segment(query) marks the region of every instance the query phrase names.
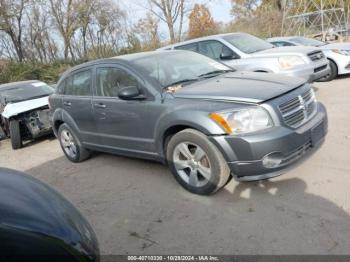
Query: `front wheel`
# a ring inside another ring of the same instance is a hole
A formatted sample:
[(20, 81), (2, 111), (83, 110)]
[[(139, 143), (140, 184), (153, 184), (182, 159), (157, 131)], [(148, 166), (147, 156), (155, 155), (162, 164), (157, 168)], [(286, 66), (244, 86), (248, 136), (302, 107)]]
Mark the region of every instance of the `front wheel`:
[(325, 77), (320, 79), (319, 82), (325, 82), (332, 81), (336, 76), (337, 78), (338, 72), (338, 68), (337, 66), (333, 61), (329, 60), (329, 63), (331, 71), (330, 74)]
[(214, 144), (211, 143), (207, 137), (202, 133), (192, 129), (186, 129), (174, 135), (170, 140), (167, 146), (167, 160), (170, 168), (175, 178), (184, 188), (193, 193), (203, 195), (208, 195), (215, 192), (225, 185), (230, 177), (230, 171), (227, 163), (221, 153)]
[(17, 149), (22, 148), (23, 144), (22, 139), (20, 128), (20, 124), (18, 120), (11, 120), (9, 123), (10, 136), (12, 148), (15, 150)]
[(62, 149), (67, 158), (71, 161), (75, 163), (81, 162), (87, 159), (90, 155), (90, 151), (84, 148), (79, 141), (76, 136), (71, 129), (67, 124), (63, 124), (59, 127), (58, 134), (58, 138)]

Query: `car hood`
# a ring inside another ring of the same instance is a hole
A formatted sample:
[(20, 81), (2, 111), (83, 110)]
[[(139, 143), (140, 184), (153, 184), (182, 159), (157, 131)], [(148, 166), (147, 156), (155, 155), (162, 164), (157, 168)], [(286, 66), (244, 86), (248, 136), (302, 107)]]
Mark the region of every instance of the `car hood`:
[(5, 118), (9, 119), (10, 117), (15, 116), (22, 113), (38, 108), (45, 106), (48, 106), (48, 96), (45, 96), (45, 97), (29, 100), (14, 103), (10, 103), (5, 106), (3, 111), (1, 115)]
[(306, 55), (312, 52), (320, 50), (320, 49), (316, 47), (298, 46), (290, 46), (286, 47), (277, 47), (261, 51), (251, 54), (253, 56), (264, 56), (262, 57), (281, 55), (299, 55), (301, 54)]
[(307, 82), (303, 79), (299, 78), (294, 78), (275, 74), (265, 73), (243, 72), (233, 72), (235, 73), (230, 73), (217, 77), (193, 83), (182, 88), (175, 92), (174, 96), (178, 98), (186, 98), (212, 100), (220, 100), (247, 103), (261, 103), (281, 95), (299, 87)]
[(350, 50), (350, 43), (331, 43), (333, 44), (329, 44), (322, 46), (321, 47), (322, 50), (339, 49), (344, 50)]

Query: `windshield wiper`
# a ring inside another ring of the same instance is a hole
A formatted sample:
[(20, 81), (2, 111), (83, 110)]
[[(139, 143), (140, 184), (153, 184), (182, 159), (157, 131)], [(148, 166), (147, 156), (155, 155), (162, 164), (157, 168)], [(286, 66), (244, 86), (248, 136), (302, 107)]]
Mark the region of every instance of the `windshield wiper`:
[(198, 78), (191, 78), (193, 79), (188, 78), (190, 79), (185, 79), (174, 82), (166, 86), (165, 89), (169, 88), (170, 87), (176, 86), (182, 84), (193, 82), (197, 81), (200, 79)]
[(217, 70), (213, 71), (203, 74), (202, 74), (197, 77), (209, 77), (213, 75), (215, 76), (221, 74), (230, 72), (234, 72), (236, 70), (232, 69), (227, 69), (229, 70)]
[(25, 100), (31, 100), (40, 98), (52, 95), (50, 94), (41, 94), (43, 95), (34, 96), (27, 99)]

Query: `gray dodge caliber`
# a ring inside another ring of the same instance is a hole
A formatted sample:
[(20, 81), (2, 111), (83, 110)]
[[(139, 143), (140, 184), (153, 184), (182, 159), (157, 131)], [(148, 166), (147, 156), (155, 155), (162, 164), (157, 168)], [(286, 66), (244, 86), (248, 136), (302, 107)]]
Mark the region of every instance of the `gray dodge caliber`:
[(316, 100), (312, 87), (302, 79), (263, 73), (237, 72), (226, 66), (200, 54), (186, 51), (160, 51), (156, 52), (141, 53), (94, 61), (74, 67), (63, 75), (58, 84), (56, 92), (49, 99), (53, 129), (59, 140), (64, 153), (71, 162), (79, 162), (87, 159), (92, 151), (100, 151), (123, 155), (160, 161), (168, 165), (176, 180), (188, 191), (198, 194), (210, 194), (223, 187), (232, 176), (241, 181), (251, 181), (271, 178), (282, 174), (316, 150), (323, 142), (328, 129), (326, 108)]

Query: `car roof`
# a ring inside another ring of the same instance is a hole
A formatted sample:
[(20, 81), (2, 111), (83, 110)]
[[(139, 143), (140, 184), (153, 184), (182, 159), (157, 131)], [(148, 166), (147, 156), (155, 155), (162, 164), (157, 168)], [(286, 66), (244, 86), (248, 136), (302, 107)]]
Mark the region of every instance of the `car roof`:
[(304, 36), (286, 36), (282, 37), (275, 37), (269, 38), (266, 40), (271, 41), (281, 41), (286, 40), (286, 41), (294, 39), (295, 38), (302, 37)]
[(62, 78), (66, 76), (72, 72), (86, 67), (100, 64), (113, 63), (120, 63), (128, 65), (130, 65), (132, 61), (147, 57), (150, 58), (164, 54), (165, 55), (169, 55), (169, 52), (176, 53), (185, 52), (189, 52), (191, 51), (179, 50), (170, 50), (172, 51), (156, 50), (158, 51), (154, 51), (142, 52), (136, 53), (123, 55), (107, 58), (94, 60), (75, 66), (68, 70), (63, 74)]
[(211, 40), (226, 37), (224, 36), (235, 35), (247, 35), (247, 33), (237, 32), (233, 32), (235, 33), (229, 33), (219, 34), (207, 36), (202, 37), (189, 40), (173, 44), (169, 45), (163, 47), (158, 49), (159, 50), (166, 50), (164, 49), (175, 47), (184, 45), (198, 42), (200, 41)]
[(35, 83), (43, 83), (42, 81), (36, 80), (28, 80), (26, 81), (21, 81), (8, 83), (0, 85), (0, 90), (2, 89), (13, 88), (21, 86), (24, 86)]

